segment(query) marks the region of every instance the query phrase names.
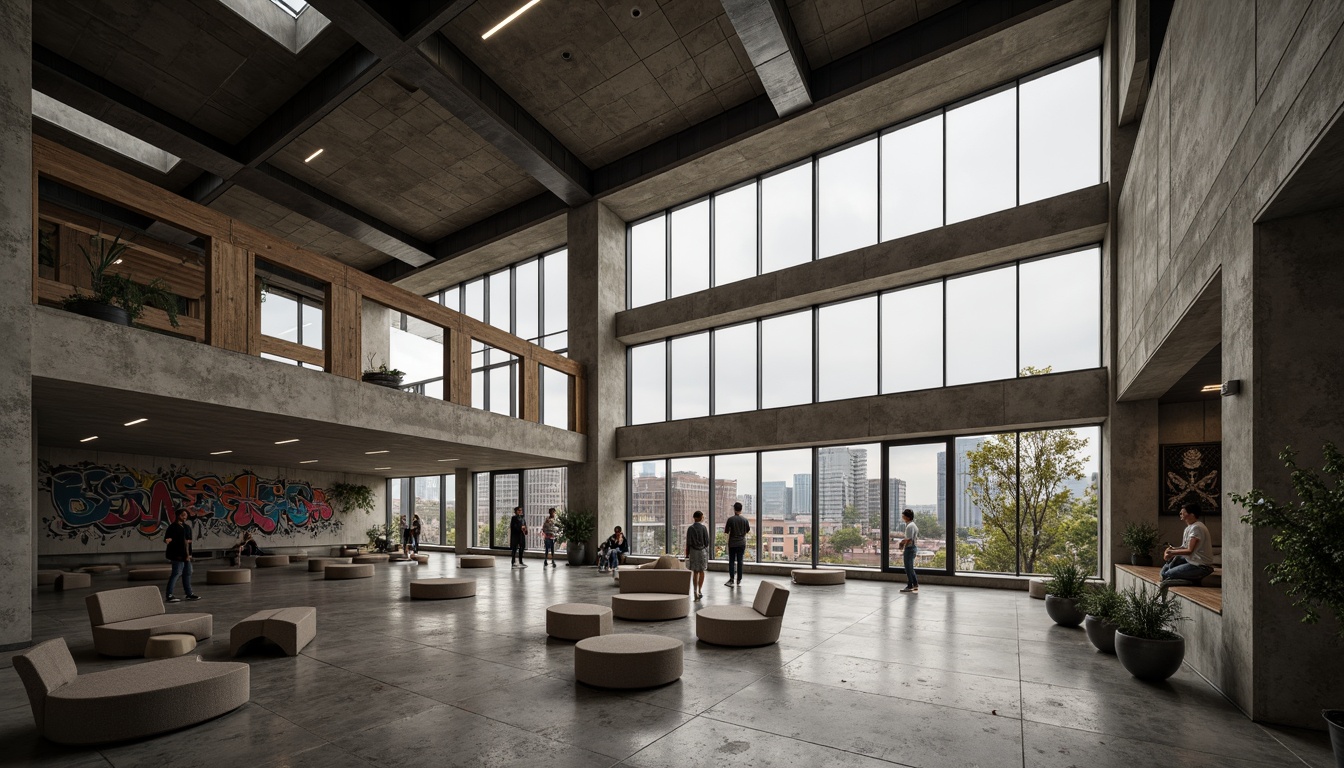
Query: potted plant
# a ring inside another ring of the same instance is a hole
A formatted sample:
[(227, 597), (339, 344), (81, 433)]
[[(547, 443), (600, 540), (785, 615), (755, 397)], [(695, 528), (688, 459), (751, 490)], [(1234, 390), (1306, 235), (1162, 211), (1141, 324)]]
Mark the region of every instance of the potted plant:
[(386, 537), (387, 530), (385, 526), (380, 524), (375, 524), (365, 531), (368, 539), (370, 551), (376, 549), (378, 544), (378, 540)]
[(374, 365), (374, 355), (369, 356), (369, 367), (364, 370), (362, 376), (362, 381), (384, 387), (399, 389), (405, 374), (401, 370), (390, 368), (384, 364)]
[[(1293, 605), (1303, 609), (1303, 623), (1316, 624), (1323, 614), (1334, 616), (1338, 633), (1344, 638), (1344, 546), (1344, 457), (1333, 442), (1323, 445), (1324, 478), (1314, 470), (1299, 468), (1295, 460), (1296, 453), (1288, 446), (1278, 457), (1290, 472), (1296, 503), (1278, 503), (1256, 488), (1244, 494), (1231, 494), (1231, 499), (1246, 510), (1241, 522), (1273, 531), (1271, 545), (1283, 555), (1283, 559), (1266, 567), (1270, 583), (1285, 585), (1287, 594), (1294, 599)], [(1344, 709), (1326, 709), (1322, 714), (1327, 722), (1337, 763), (1344, 766)]]
[(565, 507), (558, 512), (556, 521), (558, 530), (557, 541), (567, 546), (567, 561), (570, 566), (579, 566), (585, 564), (586, 544), (594, 535), (596, 528), (596, 516), (591, 511), (572, 509)]
[(1067, 627), (1076, 627), (1083, 622), (1085, 615), (1076, 604), (1083, 594), (1086, 583), (1086, 575), (1072, 560), (1058, 563), (1051, 567), (1051, 578), (1046, 583), (1046, 612), (1056, 624)]
[(346, 483), (335, 483), (328, 491), (328, 495), (333, 503), (337, 506), (342, 513), (355, 509), (370, 513), (375, 510), (375, 500), (373, 489), (367, 485)]
[(1157, 528), (1150, 523), (1131, 522), (1126, 526), (1122, 535), (1122, 542), (1131, 552), (1131, 564), (1138, 566), (1153, 566), (1153, 559), (1151, 553), (1158, 543), (1159, 532)]
[(1119, 613), (1124, 604), (1124, 599), (1115, 589), (1113, 585), (1100, 585), (1086, 590), (1078, 602), (1078, 607), (1085, 615), (1083, 626), (1090, 642), (1102, 653), (1115, 654), (1115, 634)]
[(131, 244), (119, 235), (109, 242), (99, 234), (91, 238), (89, 248), (78, 246), (89, 269), (91, 282), (88, 295), (78, 292), (67, 297), (63, 302), (66, 309), (75, 313), (127, 326), (141, 317), (146, 306), (154, 306), (164, 311), (173, 327), (178, 327), (178, 298), (170, 292), (168, 284), (159, 277), (142, 286), (123, 274), (111, 274), (107, 271), (121, 260)]
[(1179, 603), (1157, 590), (1149, 592), (1145, 586), (1137, 590), (1131, 588), (1123, 593), (1123, 604), (1118, 614), (1118, 628), (1115, 635), (1115, 649), (1122, 666), (1134, 676), (1143, 680), (1161, 681), (1170, 677), (1178, 671), (1183, 661), (1185, 649), (1185, 639), (1175, 631), (1175, 626), (1182, 618)]

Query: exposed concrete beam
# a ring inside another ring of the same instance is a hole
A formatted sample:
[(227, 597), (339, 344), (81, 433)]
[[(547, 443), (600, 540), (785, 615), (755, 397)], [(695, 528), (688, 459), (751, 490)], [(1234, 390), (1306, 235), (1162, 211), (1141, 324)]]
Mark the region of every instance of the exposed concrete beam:
[(778, 116), (782, 117), (811, 105), (812, 99), (808, 81), (809, 68), (789, 12), (782, 0), (722, 0), (722, 4), (749, 56)]
[(1189, 370), (1222, 341), (1222, 271), (1213, 275), (1165, 338), (1155, 343), (1151, 349), (1141, 351), (1147, 353), (1147, 359), (1122, 360), (1117, 375), (1119, 401), (1133, 401), (1159, 398), (1181, 379)]

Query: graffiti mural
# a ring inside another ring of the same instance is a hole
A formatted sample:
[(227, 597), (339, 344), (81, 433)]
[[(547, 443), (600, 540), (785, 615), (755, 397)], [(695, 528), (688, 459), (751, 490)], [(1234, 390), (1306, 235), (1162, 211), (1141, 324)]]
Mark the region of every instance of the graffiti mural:
[(88, 462), (58, 465), (39, 461), (40, 490), (47, 492), (50, 504), (42, 518), (47, 537), (58, 539), (78, 539), (85, 543), (120, 537), (160, 538), (178, 510), (186, 510), (197, 539), (215, 535), (236, 540), (244, 530), (266, 535), (314, 537), (341, 529), (324, 490), (302, 481), (261, 478), (249, 471), (226, 478), (213, 474), (193, 475), (184, 467), (173, 466), (148, 472), (121, 465), (101, 465)]

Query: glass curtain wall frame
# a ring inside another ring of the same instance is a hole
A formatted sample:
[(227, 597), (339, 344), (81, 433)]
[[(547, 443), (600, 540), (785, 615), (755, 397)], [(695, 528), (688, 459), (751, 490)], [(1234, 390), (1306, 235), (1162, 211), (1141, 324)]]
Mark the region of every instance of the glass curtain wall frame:
[[(568, 478), (565, 466), (548, 468), (503, 470), (475, 473), (473, 486), (475, 494), (471, 524), (476, 538), (475, 546), (496, 549), (508, 549), (510, 520), (515, 506), (522, 506), (528, 530), (524, 547), (530, 551), (543, 551), (542, 524), (546, 518), (548, 509), (553, 507), (560, 511), (567, 505)], [(557, 545), (557, 552), (564, 552), (564, 545)]]

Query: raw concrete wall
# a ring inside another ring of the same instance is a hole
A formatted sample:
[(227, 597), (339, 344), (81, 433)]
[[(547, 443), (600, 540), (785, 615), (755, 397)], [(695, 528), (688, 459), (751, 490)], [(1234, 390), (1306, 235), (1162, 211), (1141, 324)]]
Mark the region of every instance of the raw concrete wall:
[(31, 641), (31, 589), (34, 582), (32, 541), (33, 475), (33, 443), (31, 365), (33, 242), (34, 225), (31, 138), (31, 0), (0, 0), (0, 266), (7, 278), (0, 282), (0, 457), (0, 500), (0, 537), (6, 544), (0, 548), (0, 650), (24, 646)]

